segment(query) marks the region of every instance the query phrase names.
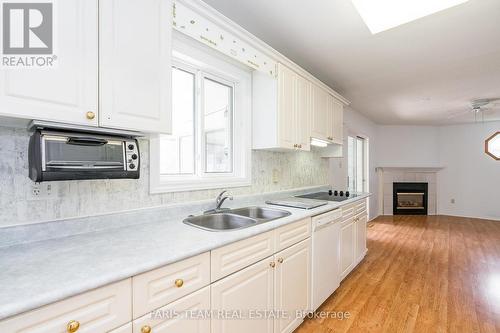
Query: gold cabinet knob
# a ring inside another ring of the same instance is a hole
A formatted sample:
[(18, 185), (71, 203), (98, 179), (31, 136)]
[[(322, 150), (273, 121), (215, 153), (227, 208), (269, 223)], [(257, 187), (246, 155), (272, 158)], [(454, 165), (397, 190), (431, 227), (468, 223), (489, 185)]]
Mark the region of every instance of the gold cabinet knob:
[(275, 262), (270, 262), (270, 267), (274, 268), (275, 266)]
[(297, 148), (299, 146), (296, 144), (294, 144), (294, 148)]
[(67, 324), (67, 331), (68, 333), (72, 333), (77, 332), (80, 326), (80, 323), (78, 321), (72, 320)]
[(175, 283), (175, 286), (179, 288), (183, 286), (184, 282), (182, 279), (176, 279), (174, 283)]
[(141, 328), (141, 333), (151, 333), (152, 330), (150, 326), (146, 325)]
[(284, 259), (283, 258), (279, 258), (278, 261), (278, 263), (281, 263), (279, 264), (283, 263)]
[(95, 118), (95, 113), (91, 111), (88, 111), (86, 114), (87, 119), (92, 120)]
[(302, 145), (300, 144), (299, 143), (298, 148), (302, 148)]

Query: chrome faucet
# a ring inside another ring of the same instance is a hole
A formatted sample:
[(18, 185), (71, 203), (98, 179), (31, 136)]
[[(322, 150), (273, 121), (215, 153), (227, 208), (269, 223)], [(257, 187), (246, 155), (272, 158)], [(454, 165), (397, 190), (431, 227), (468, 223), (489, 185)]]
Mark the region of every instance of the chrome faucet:
[(222, 211), (229, 209), (227, 208), (221, 208), (221, 207), (225, 200), (230, 199), (228, 200), (233, 200), (233, 197), (229, 195), (223, 195), (228, 192), (225, 190), (224, 189), (216, 198), (216, 204), (215, 209), (205, 211), (206, 215), (208, 213), (218, 213)]

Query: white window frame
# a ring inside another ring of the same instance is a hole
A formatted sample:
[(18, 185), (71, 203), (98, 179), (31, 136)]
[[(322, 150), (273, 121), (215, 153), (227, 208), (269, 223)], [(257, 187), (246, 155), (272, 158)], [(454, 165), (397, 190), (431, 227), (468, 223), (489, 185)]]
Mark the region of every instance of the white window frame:
[[(369, 190), (369, 139), (367, 136), (353, 133), (349, 131), (346, 143), (347, 152), (346, 163), (348, 169), (347, 182), (347, 189), (356, 193), (359, 181), (361, 181), (363, 189), (362, 192), (368, 192)], [(349, 153), (348, 142), (350, 136), (356, 141), (353, 153), (354, 162), (355, 170), (354, 184), (354, 188), (349, 187), (350, 182), (349, 175), (349, 164), (348, 157)], [(357, 167), (358, 163), (357, 158), (357, 139), (361, 139), (363, 142), (362, 171), (362, 180), (357, 179)]]
[[(233, 87), (232, 144), (232, 153), (233, 167), (231, 173), (200, 173), (201, 163), (205, 162), (202, 156), (195, 158), (195, 174), (164, 175), (160, 173), (160, 135), (154, 135), (150, 137), (150, 193), (162, 193), (249, 186), (251, 185), (251, 76), (250, 69), (190, 38), (175, 34), (173, 42), (173, 65), (183, 69), (200, 69), (204, 77), (211, 78)], [(195, 146), (200, 144), (199, 136), (202, 122), (196, 119), (197, 125), (195, 131)], [(204, 149), (198, 146), (196, 150), (199, 154), (204, 154)], [(201, 112), (196, 112), (197, 116), (201, 118)], [(200, 105), (195, 105), (196, 109)]]

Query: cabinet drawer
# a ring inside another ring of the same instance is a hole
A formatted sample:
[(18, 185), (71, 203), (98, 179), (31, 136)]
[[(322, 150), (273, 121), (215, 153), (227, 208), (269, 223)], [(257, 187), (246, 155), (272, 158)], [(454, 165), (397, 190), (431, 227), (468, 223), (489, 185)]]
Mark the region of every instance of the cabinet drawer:
[(348, 204), (350, 205), (342, 206), (342, 220), (344, 221), (354, 216), (355, 212), (355, 204)]
[(367, 200), (363, 199), (356, 203), (355, 210), (355, 212), (357, 215), (362, 212), (366, 211), (366, 201)]
[(148, 312), (159, 308), (207, 285), (210, 283), (210, 254), (207, 252), (202, 254), (137, 276), (132, 278), (133, 300), (133, 317), (136, 318), (145, 314)]
[(275, 230), (275, 251), (278, 252), (305, 239), (311, 235), (311, 218), (306, 218), (299, 221), (279, 228)]
[(211, 251), (211, 282), (215, 281), (235, 272), (252, 264), (273, 254), (274, 253), (273, 240), (273, 231), (271, 231), (222, 247)]
[[(180, 299), (149, 314), (137, 319), (133, 323), (133, 333), (141, 333), (143, 328), (151, 327), (151, 333), (168, 333), (172, 332), (193, 333), (205, 333), (210, 332), (210, 318), (199, 318), (201, 312), (210, 310), (210, 287), (208, 286), (202, 289)], [(184, 318), (192, 311), (193, 318)]]
[(116, 329), (109, 332), (110, 333), (132, 333), (132, 323), (128, 323), (128, 324), (122, 326)]
[(68, 323), (72, 321), (77, 321), (79, 325), (78, 333), (86, 333), (107, 332), (131, 321), (132, 317), (131, 312), (131, 280), (127, 279), (62, 301), (42, 307), (38, 309), (22, 314), (0, 322), (0, 332), (19, 333), (29, 332), (46, 333), (66, 333)]

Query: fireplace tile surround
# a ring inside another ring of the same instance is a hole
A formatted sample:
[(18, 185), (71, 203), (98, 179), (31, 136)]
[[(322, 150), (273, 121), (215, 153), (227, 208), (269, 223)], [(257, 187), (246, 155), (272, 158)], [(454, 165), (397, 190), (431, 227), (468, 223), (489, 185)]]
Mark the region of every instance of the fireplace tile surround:
[(393, 208), (394, 204), (393, 199), (393, 183), (428, 183), (428, 191), (427, 214), (430, 215), (437, 215), (437, 172), (443, 168), (441, 167), (378, 167), (377, 170), (379, 185), (379, 211), (381, 215), (393, 215)]

